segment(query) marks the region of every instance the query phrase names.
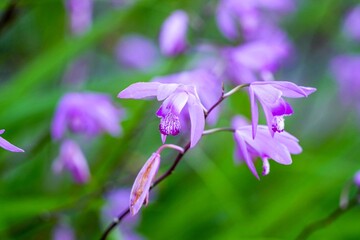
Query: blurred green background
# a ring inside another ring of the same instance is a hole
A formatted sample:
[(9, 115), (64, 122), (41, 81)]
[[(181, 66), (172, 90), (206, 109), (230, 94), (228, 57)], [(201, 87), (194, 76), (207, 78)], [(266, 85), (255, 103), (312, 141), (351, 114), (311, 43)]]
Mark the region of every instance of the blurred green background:
[[(94, 24), (89, 32), (75, 38), (69, 32), (68, 17), (62, 0), (19, 0), (12, 19), (0, 27), (0, 128), (7, 130), (3, 137), (25, 150), (25, 154), (15, 154), (0, 149), (0, 239), (51, 239), (52, 231), (60, 219), (65, 218), (74, 229), (77, 239), (98, 239), (108, 223), (101, 219), (101, 210), (105, 203), (104, 192), (122, 187), (130, 187), (138, 171), (146, 160), (161, 144), (158, 134), (158, 120), (154, 114), (159, 103), (116, 99), (116, 95), (130, 83), (149, 80), (155, 76), (182, 71), (195, 54), (190, 53), (174, 59), (160, 59), (158, 65), (146, 73), (126, 70), (115, 61), (114, 47), (119, 38), (129, 33), (139, 33), (156, 41), (162, 21), (174, 10), (181, 8), (188, 12), (191, 20), (202, 20), (206, 23), (201, 37), (211, 42), (229, 44), (220, 34), (213, 15), (205, 11), (214, 10), (218, 1), (192, 0), (150, 0), (140, 1), (126, 8), (115, 8), (107, 0), (94, 0)], [(197, 147), (187, 154), (172, 176), (158, 186), (148, 207), (142, 209), (139, 225), (136, 230), (147, 239), (293, 239), (309, 224), (327, 216), (338, 206), (340, 193), (360, 165), (360, 125), (355, 110), (342, 106), (336, 83), (329, 71), (328, 63), (335, 54), (360, 51), (359, 46), (349, 44), (342, 38), (340, 30), (344, 14), (359, 1), (317, 0), (298, 1), (296, 11), (286, 17), (282, 23), (296, 49), (295, 60), (279, 72), (278, 78), (317, 88), (317, 92), (308, 98), (292, 102), (296, 113), (287, 119), (287, 130), (299, 138), (304, 153), (293, 157), (293, 165), (285, 166), (272, 162), (270, 175), (257, 180), (244, 165), (235, 164), (233, 156), (234, 146), (232, 134), (222, 133), (204, 137)], [(59, 144), (50, 139), (50, 125), (58, 101), (65, 92), (85, 90), (104, 92), (114, 97), (114, 101), (126, 109), (128, 117), (122, 123), (123, 135), (117, 138), (104, 135), (94, 141), (84, 151), (90, 165), (92, 179), (87, 185), (75, 185), (68, 173), (55, 177), (51, 170), (51, 164), (58, 154)], [(328, 226), (315, 232), (309, 239), (360, 239), (359, 219), (360, 211), (358, 206)], [(63, 84), (62, 78), (70, 63), (84, 54), (90, 56), (90, 75), (83, 86)], [(233, 114), (241, 113), (249, 116), (249, 106), (247, 94), (242, 92), (226, 101), (224, 112), (218, 125), (227, 127)], [(171, 151), (164, 151), (160, 173), (169, 167), (174, 156)], [(12, 0), (1, 0), (0, 11), (4, 14)], [(190, 44), (196, 44), (196, 33), (190, 29)]]

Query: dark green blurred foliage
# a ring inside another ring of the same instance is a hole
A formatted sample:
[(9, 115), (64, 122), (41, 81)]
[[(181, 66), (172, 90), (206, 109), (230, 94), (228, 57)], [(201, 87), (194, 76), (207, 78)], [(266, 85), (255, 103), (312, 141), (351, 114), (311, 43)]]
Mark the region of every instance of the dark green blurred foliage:
[[(5, 138), (26, 150), (25, 154), (15, 154), (0, 150), (0, 239), (49, 239), (53, 228), (60, 218), (66, 217), (74, 228), (79, 239), (98, 239), (107, 223), (101, 222), (101, 209), (105, 203), (103, 195), (106, 191), (122, 187), (129, 187), (145, 160), (161, 145), (157, 130), (158, 120), (154, 114), (158, 104), (143, 101), (123, 100), (116, 99), (117, 93), (131, 83), (138, 81), (148, 81), (154, 76), (181, 71), (193, 57), (192, 53), (175, 59), (161, 59), (161, 64), (150, 73), (127, 72), (116, 63), (114, 57), (114, 46), (118, 38), (129, 33), (137, 33), (145, 35), (156, 41), (162, 21), (175, 9), (181, 8), (188, 11), (191, 20), (200, 23), (202, 38), (215, 43), (227, 43), (216, 27), (213, 14), (217, 1), (179, 1), (151, 0), (141, 1), (126, 10), (112, 8), (109, 1), (101, 0), (95, 1), (94, 23), (91, 31), (79, 37), (70, 36), (64, 2), (60, 0), (19, 0), (16, 4), (16, 11), (12, 21), (4, 23), (0, 35), (0, 103), (1, 129), (6, 129)], [(342, 38), (340, 32), (343, 15), (358, 1), (318, 0), (299, 1), (297, 12), (286, 17), (283, 24), (297, 49), (295, 61), (278, 73), (279, 79), (316, 87), (318, 91), (306, 100), (294, 102), (295, 114), (287, 120), (287, 130), (299, 138), (304, 151), (301, 155), (293, 156), (293, 164), (289, 166), (271, 164), (271, 174), (258, 181), (243, 164), (236, 164), (233, 157), (234, 145), (231, 133), (220, 133), (215, 136), (206, 136), (197, 147), (189, 152), (171, 177), (156, 188), (154, 200), (142, 212), (141, 223), (137, 230), (149, 239), (262, 239), (293, 238), (309, 223), (325, 217), (338, 206), (339, 195), (344, 185), (360, 167), (360, 156), (359, 120), (353, 110), (344, 107), (341, 103), (336, 84), (328, 70), (329, 59), (335, 54), (352, 51)], [(117, 103), (127, 109), (127, 118), (123, 123), (123, 136), (116, 138), (104, 135), (95, 141), (94, 148), (87, 149), (86, 154), (92, 174), (91, 182), (83, 186), (75, 185), (68, 174), (54, 176), (50, 167), (58, 152), (58, 144), (52, 141), (50, 135), (50, 125), (58, 100), (66, 91), (87, 90), (105, 92), (112, 95)], [(327, 227), (316, 232), (311, 239), (356, 239), (360, 238), (359, 218), (360, 208), (355, 208)], [(61, 83), (67, 66), (75, 59), (86, 53), (91, 55), (91, 74), (82, 88)], [(249, 104), (247, 95), (243, 91), (225, 102), (224, 112), (218, 125), (227, 126), (233, 113), (242, 113), (249, 116)], [(160, 172), (165, 171), (172, 161), (174, 155), (169, 151), (168, 156), (163, 156)], [(193, 28), (190, 34), (190, 43), (195, 44), (200, 40)], [(4, 14), (11, 1), (3, 0), (0, 4), (0, 11)]]

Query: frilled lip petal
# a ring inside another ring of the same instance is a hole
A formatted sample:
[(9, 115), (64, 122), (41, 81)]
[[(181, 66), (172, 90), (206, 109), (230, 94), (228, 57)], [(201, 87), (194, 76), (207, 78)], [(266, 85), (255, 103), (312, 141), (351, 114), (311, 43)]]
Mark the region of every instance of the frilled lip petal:
[(162, 83), (154, 82), (139, 82), (131, 85), (122, 91), (118, 94), (118, 98), (122, 98), (129, 99), (129, 98), (134, 99), (140, 99), (148, 97), (152, 97), (157, 96), (158, 92), (158, 89), (161, 84)]
[[(20, 148), (17, 147), (6, 140), (4, 138), (0, 137), (0, 147), (4, 148), (6, 150), (13, 152), (24, 152), (24, 150)], [(0, 135), (4, 133), (6, 131), (3, 129), (1, 130), (0, 131)]]
[(155, 177), (159, 167), (160, 163), (160, 155), (157, 153), (153, 153), (151, 157), (149, 158), (140, 171), (137, 176), (133, 185), (130, 196), (130, 211), (132, 215), (135, 215), (140, 209), (144, 203), (148, 196), (151, 185)]

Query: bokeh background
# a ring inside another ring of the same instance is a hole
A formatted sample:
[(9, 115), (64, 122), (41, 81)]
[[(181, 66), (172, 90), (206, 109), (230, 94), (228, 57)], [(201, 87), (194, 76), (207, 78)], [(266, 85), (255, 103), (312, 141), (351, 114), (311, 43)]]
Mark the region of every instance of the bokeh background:
[[(52, 239), (59, 224), (71, 228), (77, 239), (98, 239), (112, 219), (104, 217), (104, 207), (108, 205), (108, 192), (130, 188), (137, 173), (146, 160), (161, 144), (158, 132), (158, 119), (154, 113), (159, 105), (156, 101), (139, 101), (116, 99), (117, 94), (129, 84), (140, 81), (149, 81), (152, 77), (183, 71), (198, 55), (194, 46), (204, 41), (222, 45), (233, 44), (222, 36), (217, 26), (214, 14), (218, 1), (190, 0), (153, 0), (125, 1), (93, 0), (92, 26), (81, 34), (74, 34), (70, 28), (69, 14), (63, 0), (1, 0), (0, 5), (2, 20), (0, 26), (0, 129), (7, 129), (3, 137), (24, 149), (26, 153), (10, 153), (0, 148), (0, 239)], [(316, 87), (318, 92), (305, 99), (291, 101), (296, 113), (286, 119), (286, 129), (299, 138), (304, 153), (293, 157), (293, 165), (285, 166), (272, 162), (270, 174), (258, 181), (244, 164), (234, 162), (234, 142), (231, 133), (221, 133), (204, 137), (195, 149), (187, 154), (172, 176), (158, 186), (152, 194), (150, 205), (142, 210), (132, 230), (145, 239), (293, 239), (309, 224), (327, 216), (339, 206), (340, 193), (360, 167), (359, 115), (355, 107), (343, 103), (338, 84), (330, 70), (331, 59), (340, 54), (355, 54), (360, 51), (359, 43), (344, 38), (342, 28), (346, 14), (359, 1), (319, 0), (297, 0), (295, 10), (282, 18), (281, 25), (289, 35), (295, 49), (291, 60), (276, 73), (276, 79), (291, 81), (300, 85)], [(59, 143), (51, 139), (50, 127), (57, 104), (63, 94), (75, 91), (94, 91), (110, 94), (116, 105), (126, 110), (126, 118), (120, 123), (123, 129), (122, 136), (114, 137), (104, 134), (81, 145), (89, 163), (92, 178), (87, 184), (75, 184), (68, 172), (55, 176), (51, 166), (59, 151)], [(190, 26), (188, 37), (190, 48), (185, 54), (172, 58), (163, 57), (158, 49), (158, 35), (163, 21), (175, 9), (182, 9), (189, 14)], [(156, 62), (145, 70), (132, 69), (119, 62), (117, 50), (118, 42), (130, 34), (137, 34), (149, 38), (156, 48)], [(311, 235), (309, 239), (360, 239), (359, 221), (360, 211), (358, 206), (335, 221)], [(241, 91), (225, 102), (218, 126), (228, 126), (234, 113), (250, 116), (248, 95)], [(172, 163), (175, 154), (168, 149), (163, 156), (160, 172), (164, 172)], [(121, 233), (115, 230), (109, 239), (121, 239)], [(173, 143), (180, 140), (172, 138)]]

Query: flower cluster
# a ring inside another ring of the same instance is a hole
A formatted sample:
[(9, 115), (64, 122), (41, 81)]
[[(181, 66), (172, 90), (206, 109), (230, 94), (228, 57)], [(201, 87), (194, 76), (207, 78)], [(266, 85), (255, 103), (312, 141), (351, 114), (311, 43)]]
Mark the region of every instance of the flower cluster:
[[(271, 4), (266, 1), (241, 1), (222, 0), (219, 5), (217, 18), (221, 32), (229, 39), (236, 40), (240, 34), (236, 25), (240, 24), (245, 41), (237, 47), (206, 48), (213, 52), (220, 58), (205, 64), (196, 64), (196, 68), (173, 74), (154, 78), (149, 82), (138, 82), (130, 85), (119, 93), (118, 97), (124, 99), (142, 99), (155, 98), (161, 103), (155, 115), (159, 118), (159, 131), (163, 144), (146, 162), (137, 176), (130, 195), (129, 209), (132, 215), (136, 214), (144, 203), (148, 202), (149, 192), (160, 165), (160, 152), (166, 146), (182, 152), (195, 147), (203, 135), (222, 130), (214, 129), (205, 130), (207, 125), (216, 124), (216, 120), (221, 116), (220, 104), (227, 98), (239, 90), (247, 87), (251, 106), (251, 124), (239, 116), (234, 118), (231, 130), (234, 134), (236, 145), (236, 155), (239, 160), (245, 162), (255, 177), (259, 178), (254, 162), (258, 157), (263, 161), (263, 175), (267, 175), (270, 171), (269, 159), (287, 165), (292, 163), (291, 154), (298, 154), (302, 151), (297, 138), (285, 131), (284, 117), (292, 115), (294, 111), (289, 102), (284, 98), (304, 98), (317, 90), (315, 88), (299, 86), (291, 82), (275, 80), (274, 74), (283, 60), (289, 56), (290, 46), (285, 33), (270, 19), (264, 27), (262, 19), (267, 19), (268, 11), (287, 12), (294, 8), (290, 1), (276, 1)], [(160, 48), (165, 56), (174, 56), (184, 52), (187, 45), (186, 37), (187, 25), (191, 20), (183, 10), (173, 12), (165, 21), (160, 31)], [(168, 136), (183, 136), (189, 139), (188, 145), (182, 150), (179, 146), (166, 144)], [(263, 109), (267, 125), (259, 125), (259, 115), (258, 102)], [(226, 94), (224, 91), (224, 86), (230, 84), (236, 86)]]

